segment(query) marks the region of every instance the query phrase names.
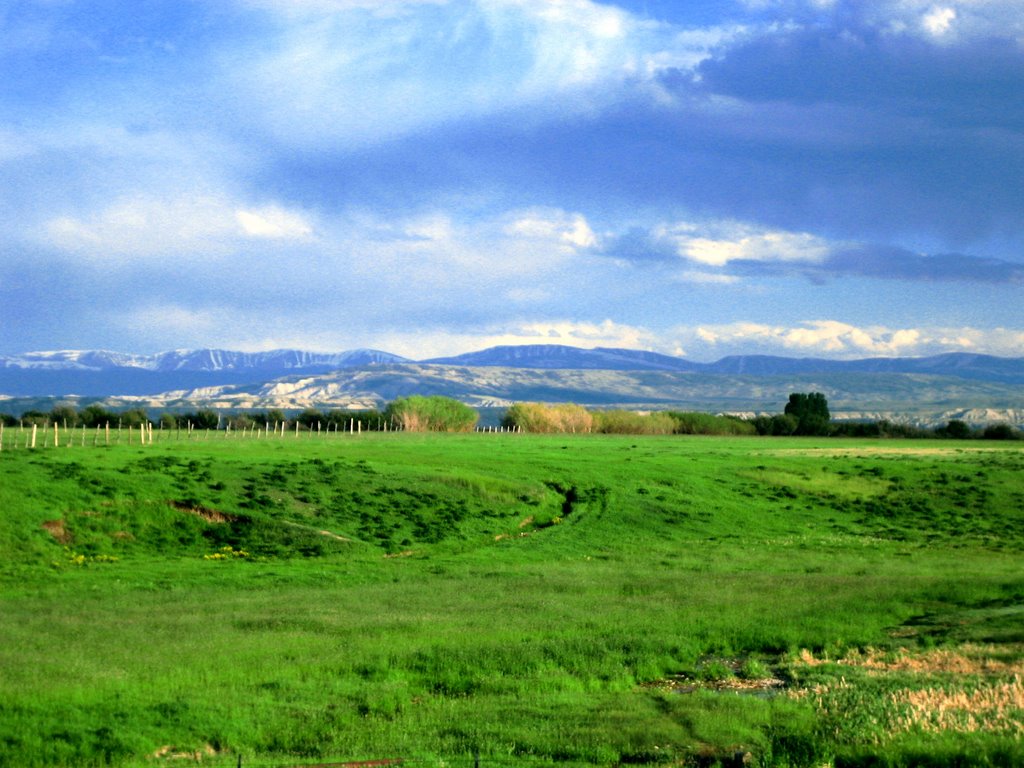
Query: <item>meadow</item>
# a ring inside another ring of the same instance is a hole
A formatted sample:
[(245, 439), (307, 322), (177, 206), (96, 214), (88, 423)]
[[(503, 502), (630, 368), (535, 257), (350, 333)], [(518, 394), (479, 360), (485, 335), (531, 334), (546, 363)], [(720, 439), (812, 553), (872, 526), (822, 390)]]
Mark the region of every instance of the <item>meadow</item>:
[(213, 433), (140, 445), (62, 445), (0, 451), (0, 766), (158, 765), (289, 766), (400, 759), (408, 765), (618, 765), (623, 764), (803, 766), (1024, 765), (1024, 452), (1018, 443), (671, 436), (370, 433), (245, 438)]

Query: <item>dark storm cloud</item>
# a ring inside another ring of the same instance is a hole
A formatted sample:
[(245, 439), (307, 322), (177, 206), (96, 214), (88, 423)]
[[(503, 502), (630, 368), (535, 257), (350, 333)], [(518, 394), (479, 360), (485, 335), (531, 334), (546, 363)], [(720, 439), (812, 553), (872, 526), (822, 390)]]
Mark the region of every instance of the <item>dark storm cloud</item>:
[(728, 268), (732, 274), (747, 276), (802, 276), (819, 283), (850, 277), (857, 277), (918, 282), (952, 282), (1006, 284), (1024, 284), (1024, 264), (954, 253), (930, 255), (914, 253), (908, 250), (884, 246), (859, 246), (839, 249), (819, 262), (771, 262), (747, 260), (737, 260), (729, 263)]

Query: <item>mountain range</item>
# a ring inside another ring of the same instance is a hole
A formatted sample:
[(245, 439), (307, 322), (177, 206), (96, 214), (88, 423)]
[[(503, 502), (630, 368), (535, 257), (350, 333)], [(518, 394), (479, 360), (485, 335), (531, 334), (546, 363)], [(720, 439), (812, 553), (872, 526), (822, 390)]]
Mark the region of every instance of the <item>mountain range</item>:
[(1024, 383), (1024, 358), (1006, 358), (970, 353), (950, 353), (926, 357), (839, 360), (754, 355), (725, 357), (715, 362), (703, 363), (648, 351), (600, 347), (586, 349), (562, 345), (497, 346), (455, 356), (414, 360), (380, 350), (358, 349), (335, 353), (319, 353), (289, 349), (260, 352), (243, 352), (215, 349), (179, 350), (143, 355), (98, 350), (35, 352), (0, 357), (0, 393), (11, 395), (119, 395), (154, 394), (165, 390), (272, 379), (295, 374), (317, 374), (375, 365), (418, 363), (422, 364), (473, 367), (498, 367), (558, 370), (671, 371), (693, 373), (768, 376), (816, 373), (915, 373), (1010, 383)]
[(569, 401), (588, 405), (740, 412), (778, 412), (790, 391), (823, 391), (836, 412), (851, 418), (896, 418), (924, 423), (959, 417), (978, 422), (998, 420), (1024, 422), (1024, 359), (962, 353), (912, 358), (870, 358), (844, 361), (755, 355), (726, 357), (708, 364), (646, 351), (610, 348), (584, 349), (560, 345), (496, 346), (457, 356), (416, 361), (379, 350), (361, 349), (329, 354), (290, 350), (250, 353), (211, 349), (170, 351), (148, 356), (104, 351), (34, 352), (0, 358), (0, 409), (17, 413), (50, 400), (101, 401), (114, 406), (251, 408), (376, 407), (396, 397), (413, 394), (442, 394), (482, 407), (501, 407), (518, 400)]

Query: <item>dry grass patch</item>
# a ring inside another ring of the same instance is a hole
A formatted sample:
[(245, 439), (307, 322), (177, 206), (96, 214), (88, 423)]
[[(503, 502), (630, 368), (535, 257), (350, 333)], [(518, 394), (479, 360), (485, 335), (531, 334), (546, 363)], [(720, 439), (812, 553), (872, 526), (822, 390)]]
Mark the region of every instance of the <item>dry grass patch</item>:
[(71, 533), (67, 528), (63, 519), (49, 520), (42, 523), (42, 528), (48, 532), (58, 543), (65, 545), (70, 544), (73, 538)]
[(1018, 736), (1024, 735), (1024, 680), (1018, 674), (1011, 681), (1003, 682), (983, 683), (973, 690), (950, 690), (934, 687), (917, 690), (907, 689), (898, 691), (890, 696), (890, 701), (899, 711), (892, 721), (895, 730), (908, 731), (967, 733), (997, 733)]
[(838, 660), (818, 659), (808, 651), (802, 651), (795, 666), (813, 668), (831, 665), (850, 668), (850, 673), (786, 692), (791, 699), (810, 702), (821, 717), (835, 722), (838, 729), (855, 714), (850, 710), (865, 707), (874, 732), (869, 740), (877, 744), (886, 743), (901, 733), (954, 734), (987, 734), (1017, 738), (1024, 736), (1024, 648), (1014, 645), (982, 645), (966, 644), (958, 648), (889, 652), (873, 649), (851, 653)]

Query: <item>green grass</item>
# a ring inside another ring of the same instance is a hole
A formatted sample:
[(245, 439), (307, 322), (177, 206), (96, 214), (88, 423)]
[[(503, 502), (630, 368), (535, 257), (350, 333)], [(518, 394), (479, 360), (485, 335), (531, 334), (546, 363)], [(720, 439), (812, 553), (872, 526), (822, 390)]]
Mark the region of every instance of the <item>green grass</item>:
[[(979, 648), (1005, 666), (984, 678), (942, 679), (946, 685), (999, 685), (1010, 679), (1024, 647), (1024, 579), (1019, 556), (1024, 539), (1024, 452), (1015, 446), (933, 443), (740, 438), (375, 434), (250, 440), (222, 436), (130, 446), (4, 450), (0, 462), (0, 765), (151, 765), (177, 762), (168, 755), (199, 751), (204, 764), (260, 766), (390, 758), (469, 765), (478, 753), (483, 764), (709, 764), (746, 752), (763, 765), (1015, 764), (1024, 761), (1021, 739), (993, 725), (970, 734), (896, 730), (891, 690), (939, 685), (934, 675), (879, 677), (845, 664), (806, 665), (800, 654), (835, 660), (870, 649)], [(768, 673), (790, 683), (783, 693), (750, 695), (738, 684)], [(816, 685), (832, 692), (817, 699), (806, 692)]]

